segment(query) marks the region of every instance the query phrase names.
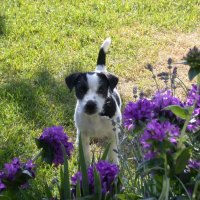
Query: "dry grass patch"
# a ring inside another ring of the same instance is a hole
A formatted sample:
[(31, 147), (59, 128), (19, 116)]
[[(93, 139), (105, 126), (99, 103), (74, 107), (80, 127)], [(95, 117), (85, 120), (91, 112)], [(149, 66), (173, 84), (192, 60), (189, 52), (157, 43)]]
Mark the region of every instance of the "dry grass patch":
[[(153, 46), (151, 47), (149, 52), (145, 47), (141, 46), (136, 53), (134, 59), (130, 53), (129, 56), (131, 58), (126, 61), (123, 60), (123, 65), (128, 67), (126, 76), (123, 78), (120, 77), (119, 89), (123, 99), (128, 100), (132, 100), (132, 89), (134, 85), (138, 85), (141, 90), (142, 88), (147, 95), (152, 93), (156, 90), (155, 85), (150, 73), (145, 68), (146, 64), (149, 63), (153, 64), (158, 74), (163, 71), (167, 71), (167, 62), (168, 58), (172, 58), (174, 62), (180, 62), (185, 54), (186, 55), (189, 49), (196, 45), (199, 48), (200, 35), (198, 30), (192, 33), (170, 32), (163, 33), (159, 32), (155, 32), (155, 34), (151, 34), (151, 38)], [(192, 83), (189, 82), (187, 77), (188, 67), (183, 65), (176, 65), (178, 68), (178, 75), (188, 86)], [(134, 28), (123, 31), (125, 32), (121, 33), (121, 37), (129, 38), (129, 41), (123, 38), (123, 42), (124, 41), (131, 43), (130, 37), (135, 37), (135, 33), (137, 36), (137, 32), (134, 31)], [(138, 63), (136, 67), (132, 62), (135, 58)], [(145, 55), (144, 51), (146, 51), (146, 56), (141, 59), (141, 55)], [(147, 33), (146, 37), (150, 37)], [(142, 37), (145, 35), (141, 35), (141, 39)]]

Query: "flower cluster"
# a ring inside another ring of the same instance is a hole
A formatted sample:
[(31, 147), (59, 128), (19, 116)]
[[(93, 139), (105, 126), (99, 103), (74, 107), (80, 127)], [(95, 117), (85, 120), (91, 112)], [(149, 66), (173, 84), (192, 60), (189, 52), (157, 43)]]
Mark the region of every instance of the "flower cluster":
[(182, 107), (186, 107), (191, 106), (196, 103), (192, 118), (190, 122), (187, 127), (188, 132), (194, 132), (200, 129), (200, 91), (197, 91), (197, 85), (192, 85), (191, 91), (189, 89), (187, 100), (183, 103), (177, 98), (173, 96), (171, 90), (163, 91), (158, 91), (150, 100), (146, 99), (140, 99), (136, 102), (129, 102), (125, 108), (123, 115), (124, 125), (128, 130), (133, 129), (140, 123), (137, 122), (146, 123), (146, 129), (141, 137), (141, 143), (144, 149), (145, 153), (145, 159), (150, 159), (154, 157), (159, 154), (158, 149), (156, 149), (155, 141), (162, 142), (167, 139), (172, 145), (176, 145), (179, 134), (179, 128), (177, 127), (182, 127), (184, 121), (176, 116), (170, 111), (163, 109), (166, 107), (172, 105), (177, 105)]
[[(95, 164), (94, 164), (88, 168), (87, 172), (90, 189), (91, 193), (95, 192), (94, 191), (94, 167), (95, 167), (100, 176), (101, 181), (102, 193), (102, 194), (106, 194), (108, 192), (112, 192), (113, 184), (113, 183), (117, 178), (119, 173), (119, 169), (117, 165), (110, 163), (107, 161), (100, 160), (100, 161)], [(71, 182), (73, 186), (75, 186), (82, 181), (82, 176), (81, 172), (77, 172), (74, 176), (71, 177)]]
[(196, 84), (192, 84), (192, 86), (188, 93), (187, 99), (186, 101), (186, 105), (188, 106), (192, 106), (195, 102), (196, 100), (196, 106), (199, 107), (200, 107), (200, 88), (198, 92), (197, 91), (197, 86)]
[(75, 175), (71, 177), (71, 181), (72, 185), (76, 186), (78, 183), (82, 182), (82, 174), (79, 170)]
[(187, 127), (188, 131), (193, 132), (197, 131), (200, 127), (200, 90), (199, 88), (199, 92), (197, 88), (197, 87), (198, 86), (193, 84), (191, 89), (189, 90), (187, 99), (186, 100), (185, 106), (193, 106), (191, 105), (196, 104), (191, 121), (190, 122)]
[[(144, 132), (141, 137), (140, 141), (142, 145), (145, 152), (144, 158), (147, 160), (151, 159), (162, 153), (162, 145), (160, 149), (159, 147), (159, 143), (164, 143), (164, 141), (170, 142), (171, 144), (176, 145), (177, 143), (177, 139), (180, 133), (180, 129), (176, 126), (172, 124), (168, 121), (160, 122), (157, 120), (155, 119), (153, 120), (147, 124), (147, 126)], [(165, 146), (164, 151), (167, 151), (166, 147)]]
[(63, 155), (62, 151), (61, 144), (63, 145), (66, 151), (66, 154), (70, 157), (74, 147), (73, 148), (73, 143), (68, 141), (69, 139), (69, 137), (65, 133), (63, 127), (59, 126), (54, 126), (44, 129), (44, 130), (42, 134), (37, 141), (37, 146), (40, 148), (42, 148), (42, 155), (44, 160), (49, 163), (54, 163), (56, 167), (57, 166), (64, 163)]
[(11, 163), (8, 163), (4, 164), (4, 169), (0, 171), (0, 191), (1, 191), (7, 188), (17, 188), (19, 187), (26, 188), (28, 183), (28, 179), (34, 178), (35, 176), (35, 167), (36, 167), (32, 160), (29, 160), (29, 161), (25, 163), (21, 163), (19, 159), (20, 158), (14, 158)]
[(172, 92), (169, 90), (165, 91), (160, 91), (156, 93), (152, 99), (153, 108), (153, 112), (154, 112), (156, 118), (161, 117), (163, 118), (164, 117), (168, 119), (177, 119), (175, 115), (170, 111), (162, 110), (166, 107), (172, 105), (177, 105), (182, 106), (182, 104), (180, 100), (172, 95)]
[(123, 113), (124, 125), (128, 130), (133, 129), (135, 128), (139, 121), (140, 122), (148, 122), (152, 120), (152, 119), (165, 118), (174, 122), (180, 121), (182, 121), (178, 118), (170, 111), (162, 110), (166, 107), (170, 105), (178, 105), (183, 106), (183, 105), (179, 99), (173, 96), (170, 90), (166, 91), (160, 91), (155, 94), (152, 99), (149, 100), (144, 98), (140, 99), (136, 102), (129, 102), (126, 106)]
[(134, 128), (136, 124), (140, 121), (147, 121), (153, 118), (153, 105), (151, 101), (147, 99), (144, 98), (139, 100), (135, 103), (133, 102), (129, 102), (126, 107), (123, 114), (124, 124), (125, 128), (126, 128), (129, 130)]
[(199, 68), (200, 66), (200, 50), (195, 46), (194, 48), (190, 49), (190, 50), (186, 56), (186, 57), (183, 58), (191, 68)]

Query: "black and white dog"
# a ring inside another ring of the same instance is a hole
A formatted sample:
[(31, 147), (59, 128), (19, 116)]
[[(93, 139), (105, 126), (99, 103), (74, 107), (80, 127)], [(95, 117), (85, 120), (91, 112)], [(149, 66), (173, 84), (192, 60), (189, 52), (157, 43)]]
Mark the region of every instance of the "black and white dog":
[(90, 163), (90, 148), (89, 150), (90, 138), (93, 137), (99, 138), (102, 137), (107, 137), (109, 142), (111, 143), (110, 148), (108, 155), (108, 159), (112, 162), (118, 164), (118, 156), (116, 152), (118, 149), (118, 145), (119, 141), (118, 136), (120, 130), (118, 125), (121, 124), (121, 100), (116, 88), (118, 82), (118, 78), (114, 75), (107, 72), (105, 64), (106, 64), (106, 54), (109, 47), (111, 43), (111, 39), (107, 38), (101, 46), (98, 57), (97, 62), (96, 70), (92, 72), (82, 73), (74, 73), (68, 76), (65, 80), (68, 87), (71, 91), (75, 87), (77, 102), (74, 117), (75, 123), (77, 130), (77, 143), (80, 134), (82, 140), (83, 148), (84, 153), (87, 165), (91, 164)]

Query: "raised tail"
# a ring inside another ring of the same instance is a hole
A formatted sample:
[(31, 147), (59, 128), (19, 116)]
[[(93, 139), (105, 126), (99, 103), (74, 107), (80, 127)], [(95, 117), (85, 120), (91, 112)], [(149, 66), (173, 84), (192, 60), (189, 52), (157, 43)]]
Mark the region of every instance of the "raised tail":
[(97, 61), (96, 71), (106, 71), (106, 66), (105, 68), (106, 64), (106, 54), (111, 43), (111, 39), (110, 37), (106, 39), (101, 46), (99, 52), (98, 56)]

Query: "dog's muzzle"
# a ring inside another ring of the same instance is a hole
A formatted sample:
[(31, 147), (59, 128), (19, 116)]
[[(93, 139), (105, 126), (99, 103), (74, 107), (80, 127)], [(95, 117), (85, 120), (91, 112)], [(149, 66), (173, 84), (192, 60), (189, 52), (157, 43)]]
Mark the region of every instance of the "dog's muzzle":
[(97, 109), (97, 105), (96, 102), (95, 102), (91, 100), (87, 102), (85, 106), (85, 113), (89, 114), (87, 115), (91, 115), (95, 113), (96, 113)]

